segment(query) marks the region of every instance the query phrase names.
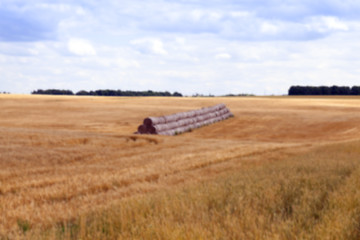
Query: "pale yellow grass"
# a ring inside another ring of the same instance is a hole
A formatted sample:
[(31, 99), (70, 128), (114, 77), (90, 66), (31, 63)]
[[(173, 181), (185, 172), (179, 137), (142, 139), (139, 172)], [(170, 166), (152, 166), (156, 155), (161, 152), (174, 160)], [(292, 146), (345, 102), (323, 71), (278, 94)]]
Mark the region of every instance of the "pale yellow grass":
[(359, 159), (360, 151), (360, 141), (338, 144), (317, 148), (305, 153), (285, 158), (280, 161), (270, 161), (258, 164), (250, 157), (244, 158), (242, 168), (208, 181), (185, 187), (121, 200), (104, 210), (98, 210), (80, 217), (73, 221), (61, 223), (46, 231), (36, 232), (24, 235), (29, 238), (78, 239), (260, 239), (348, 239), (359, 239), (360, 235), (360, 180), (360, 163)]
[[(256, 165), (270, 166), (274, 162), (291, 157), (319, 146), (352, 140), (360, 138), (360, 98), (157, 98), (106, 98), (82, 97), (16, 96), (0, 96), (0, 213), (2, 217), (0, 221), (0, 236), (16, 236), (29, 229), (46, 229), (60, 223), (74, 221), (85, 214), (117, 204), (119, 200), (147, 196), (152, 192), (211, 180), (223, 174), (245, 169), (249, 160)], [(234, 114), (234, 118), (175, 137), (151, 136), (141, 136), (132, 134), (144, 118), (150, 115), (156, 116), (194, 109), (215, 104), (224, 102)], [(319, 232), (324, 231), (326, 225), (325, 221), (322, 228), (319, 224)], [(329, 224), (333, 221), (330, 215), (327, 220)]]

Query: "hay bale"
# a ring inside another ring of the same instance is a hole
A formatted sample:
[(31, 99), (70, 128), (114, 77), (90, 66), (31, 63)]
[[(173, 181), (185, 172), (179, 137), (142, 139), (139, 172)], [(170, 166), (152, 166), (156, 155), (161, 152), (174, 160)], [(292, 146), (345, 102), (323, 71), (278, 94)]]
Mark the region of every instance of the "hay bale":
[(147, 133), (147, 129), (145, 125), (141, 124), (143, 125), (138, 126), (138, 133), (142, 134), (146, 134)]
[(164, 117), (147, 117), (149, 118), (145, 118), (143, 122), (145, 124), (143, 125), (150, 126), (156, 125), (158, 124), (162, 124), (166, 123), (166, 122)]
[(226, 119), (233, 116), (233, 115), (223, 103), (212, 106), (186, 112), (182, 112), (165, 116), (157, 117), (149, 117), (144, 119), (143, 124), (138, 127), (138, 133), (143, 134), (175, 135), (197, 128), (207, 125), (215, 123)]

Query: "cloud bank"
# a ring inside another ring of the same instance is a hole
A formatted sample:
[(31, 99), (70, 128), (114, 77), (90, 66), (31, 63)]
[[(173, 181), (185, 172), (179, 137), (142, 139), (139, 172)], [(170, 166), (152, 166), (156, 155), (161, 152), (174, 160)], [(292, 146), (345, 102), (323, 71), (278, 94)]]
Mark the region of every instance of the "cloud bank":
[(185, 0), (123, 1), (105, 0), (101, 2), (78, 0), (80, 1), (36, 0), (30, 2), (22, 0), (3, 0), (0, 4), (0, 90), (18, 93), (27, 93), (38, 88), (62, 88), (74, 90), (90, 90), (104, 88), (139, 90), (179, 91), (189, 95), (197, 93), (218, 95), (230, 93), (277, 94), (285, 94), (290, 85), (357, 85), (359, 73), (357, 66), (360, 57), (360, 48), (357, 43), (360, 35), (360, 2), (348, 0), (292, 1), (266, 0), (251, 1), (217, 0), (202, 1), (196, 0)]

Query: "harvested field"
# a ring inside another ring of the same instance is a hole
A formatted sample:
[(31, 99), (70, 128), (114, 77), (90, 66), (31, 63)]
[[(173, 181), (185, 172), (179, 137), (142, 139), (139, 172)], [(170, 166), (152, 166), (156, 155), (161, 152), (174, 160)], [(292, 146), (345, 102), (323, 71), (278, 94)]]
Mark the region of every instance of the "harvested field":
[[(297, 97), (201, 98), (161, 98), (118, 98), (0, 95), (0, 215), (0, 237), (18, 237), (29, 229), (46, 229), (60, 223), (71, 221), (86, 214), (108, 208), (121, 200), (147, 196), (160, 191), (210, 182), (225, 174), (231, 174), (255, 166), (266, 166), (293, 158), (335, 144), (346, 144), (360, 139), (360, 98), (352, 97), (315, 97), (311, 98)], [(139, 124), (146, 116), (159, 116), (188, 111), (214, 105), (219, 103), (225, 103), (235, 117), (176, 136), (133, 135)]]

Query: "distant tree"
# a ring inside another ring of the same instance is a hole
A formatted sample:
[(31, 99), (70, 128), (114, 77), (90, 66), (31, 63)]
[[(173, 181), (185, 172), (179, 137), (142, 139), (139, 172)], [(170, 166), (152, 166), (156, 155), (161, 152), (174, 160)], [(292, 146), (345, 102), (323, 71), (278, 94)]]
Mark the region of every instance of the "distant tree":
[(77, 91), (76, 95), (84, 96), (85, 95), (90, 95), (89, 92), (85, 91), (86, 90), (82, 90), (78, 92)]
[(32, 94), (44, 94), (44, 91), (40, 89), (36, 90), (35, 90), (30, 93)]
[(331, 93), (331, 89), (329, 87), (325, 86), (321, 86), (319, 87), (320, 89), (321, 95), (330, 95)]
[[(100, 89), (98, 90), (92, 91), (88, 91), (82, 90), (76, 93), (76, 95), (82, 96), (86, 95), (91, 96), (173, 96), (182, 97), (181, 93), (176, 92), (173, 94), (167, 91), (163, 92), (158, 92), (150, 90), (146, 91), (128, 91), (130, 90), (125, 91), (108, 89)], [(39, 89), (34, 91), (33, 90), (32, 94), (41, 94), (62, 95), (71, 95), (75, 94), (71, 91), (67, 90), (50, 89), (46, 90)]]
[(289, 95), (305, 95), (305, 87), (299, 86), (291, 86), (288, 92)]
[(222, 96), (226, 97), (243, 97), (256, 96), (253, 94), (242, 93), (238, 94), (231, 94), (233, 93), (224, 95)]
[(350, 87), (346, 87), (340, 86), (342, 87), (337, 86), (333, 86), (329, 89), (331, 89), (331, 94), (334, 95), (350, 95), (351, 89), (350, 91)]
[(347, 86), (341, 86), (343, 87), (339, 87), (340, 95), (350, 95), (351, 93), (351, 88)]
[(331, 95), (340, 95), (340, 90), (338, 86), (333, 86), (329, 88), (331, 89)]
[(351, 95), (360, 95), (360, 86), (353, 86), (351, 89)]
[(174, 97), (182, 97), (183, 95), (181, 93), (175, 92), (173, 94)]
[(45, 90), (39, 89), (37, 90), (32, 92), (32, 94), (37, 94), (54, 95), (74, 95), (72, 91), (70, 90), (63, 90), (55, 89), (51, 89)]
[(355, 86), (351, 88), (347, 86), (335, 86), (335, 85), (330, 87), (324, 86), (317, 87), (311, 86), (291, 86), (289, 89), (288, 94), (291, 95), (359, 95), (360, 89), (360, 87), (355, 87)]

